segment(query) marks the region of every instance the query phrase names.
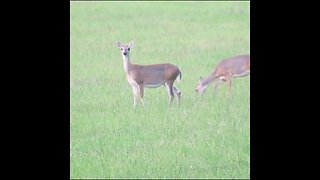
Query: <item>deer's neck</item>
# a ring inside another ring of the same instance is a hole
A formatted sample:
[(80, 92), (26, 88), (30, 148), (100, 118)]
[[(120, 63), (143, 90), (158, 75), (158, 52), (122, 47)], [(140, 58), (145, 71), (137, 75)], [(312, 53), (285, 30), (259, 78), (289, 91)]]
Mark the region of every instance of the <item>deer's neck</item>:
[(216, 78), (215, 73), (212, 74), (206, 78), (205, 79), (203, 82), (203, 85), (207, 86), (208, 85), (212, 83)]
[(128, 56), (124, 56), (123, 54), (124, 68), (125, 72), (128, 74), (130, 66), (131, 66), (130, 57)]

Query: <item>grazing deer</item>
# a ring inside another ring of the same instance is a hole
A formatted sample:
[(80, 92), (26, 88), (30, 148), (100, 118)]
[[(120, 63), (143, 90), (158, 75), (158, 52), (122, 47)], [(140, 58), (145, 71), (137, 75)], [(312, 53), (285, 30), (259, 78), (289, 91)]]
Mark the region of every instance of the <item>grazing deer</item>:
[(201, 96), (208, 86), (217, 80), (218, 80), (214, 88), (216, 92), (217, 85), (227, 82), (229, 86), (229, 93), (227, 94), (231, 95), (231, 86), (232, 84), (231, 79), (235, 77), (242, 77), (246, 76), (250, 74), (250, 55), (241, 55), (233, 57), (224, 59), (219, 63), (215, 69), (212, 74), (205, 78), (200, 77), (200, 79), (196, 88), (196, 90)]
[(167, 87), (167, 89), (169, 96), (169, 105), (171, 104), (174, 96), (176, 96), (179, 104), (180, 104), (181, 91), (172, 85), (179, 75), (181, 80), (182, 75), (179, 67), (168, 63), (164, 64), (140, 65), (131, 63), (130, 58), (130, 50), (133, 46), (133, 40), (128, 45), (124, 45), (117, 41), (115, 46), (121, 50), (121, 54), (123, 58), (124, 64), (124, 70), (126, 74), (127, 80), (132, 87), (133, 93), (134, 107), (136, 107), (138, 102), (139, 96), (140, 95), (142, 106), (144, 106), (144, 87), (151, 88), (155, 88), (159, 87), (163, 85)]

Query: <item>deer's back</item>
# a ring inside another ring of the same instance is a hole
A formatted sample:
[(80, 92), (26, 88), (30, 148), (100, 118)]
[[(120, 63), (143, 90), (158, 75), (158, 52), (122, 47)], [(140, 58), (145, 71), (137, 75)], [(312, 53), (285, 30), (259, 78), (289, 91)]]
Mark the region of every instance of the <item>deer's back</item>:
[(250, 55), (241, 55), (233, 57), (224, 59), (217, 65), (216, 72), (218, 74), (227, 72), (233, 74), (237, 75), (246, 74), (250, 72)]

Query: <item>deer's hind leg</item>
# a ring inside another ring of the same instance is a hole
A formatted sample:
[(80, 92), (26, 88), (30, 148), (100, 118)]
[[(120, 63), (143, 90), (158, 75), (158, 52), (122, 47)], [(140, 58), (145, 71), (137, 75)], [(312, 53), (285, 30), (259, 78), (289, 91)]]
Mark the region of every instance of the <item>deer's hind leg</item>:
[(142, 106), (144, 106), (144, 85), (143, 84), (139, 84), (140, 97), (141, 99)]
[(174, 96), (173, 87), (173, 81), (169, 81), (164, 84), (166, 85), (169, 97), (169, 106), (171, 104)]
[(174, 86), (172, 87), (174, 95), (178, 98), (177, 99), (178, 105), (180, 105), (181, 94), (181, 90), (180, 90)]

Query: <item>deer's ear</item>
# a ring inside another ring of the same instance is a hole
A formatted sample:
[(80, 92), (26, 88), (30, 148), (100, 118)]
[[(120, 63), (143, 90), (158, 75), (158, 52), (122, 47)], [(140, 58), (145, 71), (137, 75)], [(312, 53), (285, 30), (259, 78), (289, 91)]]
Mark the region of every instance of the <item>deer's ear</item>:
[(116, 47), (119, 48), (120, 48), (121, 44), (119, 41), (116, 41)]
[(130, 41), (129, 46), (130, 48), (134, 47), (134, 42), (132, 41)]

